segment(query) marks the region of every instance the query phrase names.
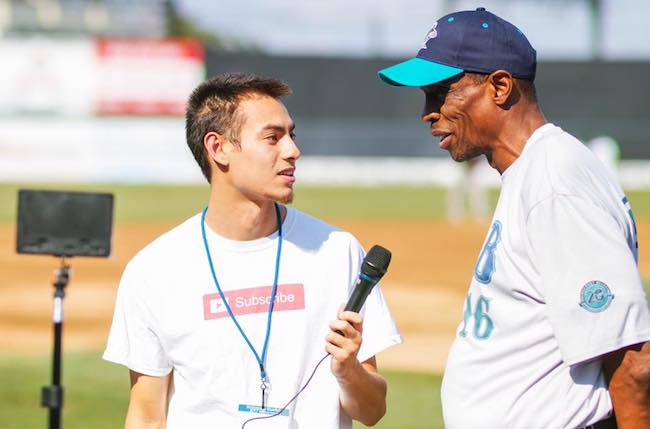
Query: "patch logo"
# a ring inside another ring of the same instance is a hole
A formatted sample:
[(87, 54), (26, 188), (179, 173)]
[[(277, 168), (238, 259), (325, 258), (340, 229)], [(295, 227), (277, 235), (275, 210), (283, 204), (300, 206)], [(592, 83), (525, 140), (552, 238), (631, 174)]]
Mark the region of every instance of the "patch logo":
[[(228, 305), (235, 316), (259, 313), (267, 313), (271, 299), (272, 286), (263, 286), (229, 291), (224, 292), (225, 297)], [(305, 310), (304, 284), (278, 284), (274, 307), (274, 312), (280, 311), (297, 310)], [(219, 293), (211, 293), (203, 296), (203, 300), (204, 320), (210, 320), (229, 317), (229, 313)]]
[(609, 306), (614, 298), (614, 296), (611, 292), (609, 287), (604, 283), (598, 280), (594, 280), (584, 285), (580, 294), (581, 299), (580, 306), (586, 310), (594, 313), (606, 310)]

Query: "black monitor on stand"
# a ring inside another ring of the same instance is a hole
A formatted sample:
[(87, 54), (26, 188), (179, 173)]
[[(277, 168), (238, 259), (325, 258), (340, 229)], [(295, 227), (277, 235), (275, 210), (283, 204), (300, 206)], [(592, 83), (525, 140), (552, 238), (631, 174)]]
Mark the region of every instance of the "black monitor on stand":
[(53, 286), (55, 286), (53, 312), (54, 339), (52, 363), (52, 384), (42, 388), (41, 405), (49, 409), (49, 429), (59, 429), (61, 425), (61, 414), (63, 403), (63, 388), (61, 384), (61, 352), (63, 317), (63, 301), (70, 274), (70, 266), (65, 259), (75, 256), (108, 257), (111, 251), (111, 245), (113, 213), (113, 195), (104, 193), (68, 192), (33, 190), (20, 190), (18, 194), (17, 252), (25, 254), (46, 254), (62, 258)]

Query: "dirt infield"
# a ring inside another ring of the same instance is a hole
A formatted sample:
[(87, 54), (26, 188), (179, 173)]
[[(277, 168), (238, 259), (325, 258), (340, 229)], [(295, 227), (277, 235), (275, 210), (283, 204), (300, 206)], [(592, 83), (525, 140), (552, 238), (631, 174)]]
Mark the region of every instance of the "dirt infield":
[[(329, 219), (331, 223), (353, 232), (367, 248), (374, 244), (381, 244), (393, 251), (393, 263), (381, 285), (406, 342), (379, 355), (380, 366), (412, 370), (441, 371), (462, 312), (463, 301), (472, 270), (488, 225), (472, 223), (452, 225), (440, 220), (369, 220)], [(51, 327), (52, 286), (53, 274), (59, 263), (55, 257), (20, 255), (15, 254), (15, 226), (3, 224), (0, 228), (0, 263), (2, 278), (0, 285), (0, 351), (15, 353), (50, 353), (52, 340)], [(126, 262), (142, 246), (173, 225), (164, 223), (119, 225), (115, 228), (113, 257), (106, 259), (81, 258), (73, 260), (73, 271), (65, 302), (64, 351), (100, 349), (104, 346), (110, 322), (118, 279)], [(639, 223), (640, 243), (650, 243), (650, 221)], [(650, 277), (650, 260), (641, 253), (640, 268), (643, 277)]]

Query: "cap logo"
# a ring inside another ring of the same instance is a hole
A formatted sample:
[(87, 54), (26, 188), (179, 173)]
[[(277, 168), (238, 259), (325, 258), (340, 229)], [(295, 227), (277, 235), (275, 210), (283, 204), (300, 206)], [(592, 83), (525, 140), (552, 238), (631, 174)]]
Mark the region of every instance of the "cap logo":
[(423, 43), (421, 49), (426, 49), (427, 42), (432, 39), (437, 37), (437, 21), (435, 21), (431, 29), (427, 34)]
[(609, 287), (605, 283), (595, 280), (584, 285), (581, 291), (580, 297), (581, 299), (580, 306), (586, 310), (592, 312), (599, 312), (603, 311), (609, 307), (614, 297)]

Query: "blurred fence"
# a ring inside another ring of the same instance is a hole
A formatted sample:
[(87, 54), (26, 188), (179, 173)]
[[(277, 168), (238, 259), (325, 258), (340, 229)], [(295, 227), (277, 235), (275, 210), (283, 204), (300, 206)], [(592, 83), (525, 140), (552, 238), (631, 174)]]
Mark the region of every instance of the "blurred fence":
[[(146, 118), (120, 118), (116, 117), (96, 118), (36, 117), (0, 117), (0, 181), (10, 182), (127, 183), (202, 183), (204, 180), (185, 142), (183, 119), (170, 117)], [(307, 154), (298, 162), (297, 175), (299, 183), (320, 184), (348, 184), (371, 185), (402, 184), (451, 186), (463, 173), (461, 166), (447, 157), (425, 156), (414, 157), (402, 156), (328, 156)], [(628, 189), (650, 189), (650, 160), (625, 160), (620, 163), (618, 174), (622, 186)], [(483, 162), (476, 173), (477, 183), (487, 186), (499, 186), (500, 180), (497, 172)], [(431, 148), (436, 145), (425, 135)], [(305, 135), (300, 142), (309, 141), (309, 135)]]
[[(0, 55), (5, 61), (0, 72), (0, 180), (8, 181), (183, 183), (203, 181), (184, 141), (183, 106), (191, 90), (203, 77), (223, 72), (248, 71), (280, 78), (290, 83), (295, 93), (285, 101), (297, 125), (298, 142), (304, 155), (297, 174), (302, 183), (386, 184), (391, 183), (450, 185), (462, 171), (432, 139), (425, 123), (419, 120), (422, 98), (420, 90), (391, 87), (380, 82), (375, 72), (399, 59), (272, 57), (259, 54), (228, 54), (185, 40), (63, 40), (41, 39), (0, 39)], [(650, 144), (646, 144), (650, 135), (650, 62), (540, 63), (536, 83), (545, 117), (585, 141), (600, 135), (610, 135), (619, 142), (622, 159), (618, 175), (624, 188), (650, 188)], [(483, 184), (498, 186), (500, 178), (488, 167), (478, 175)]]

